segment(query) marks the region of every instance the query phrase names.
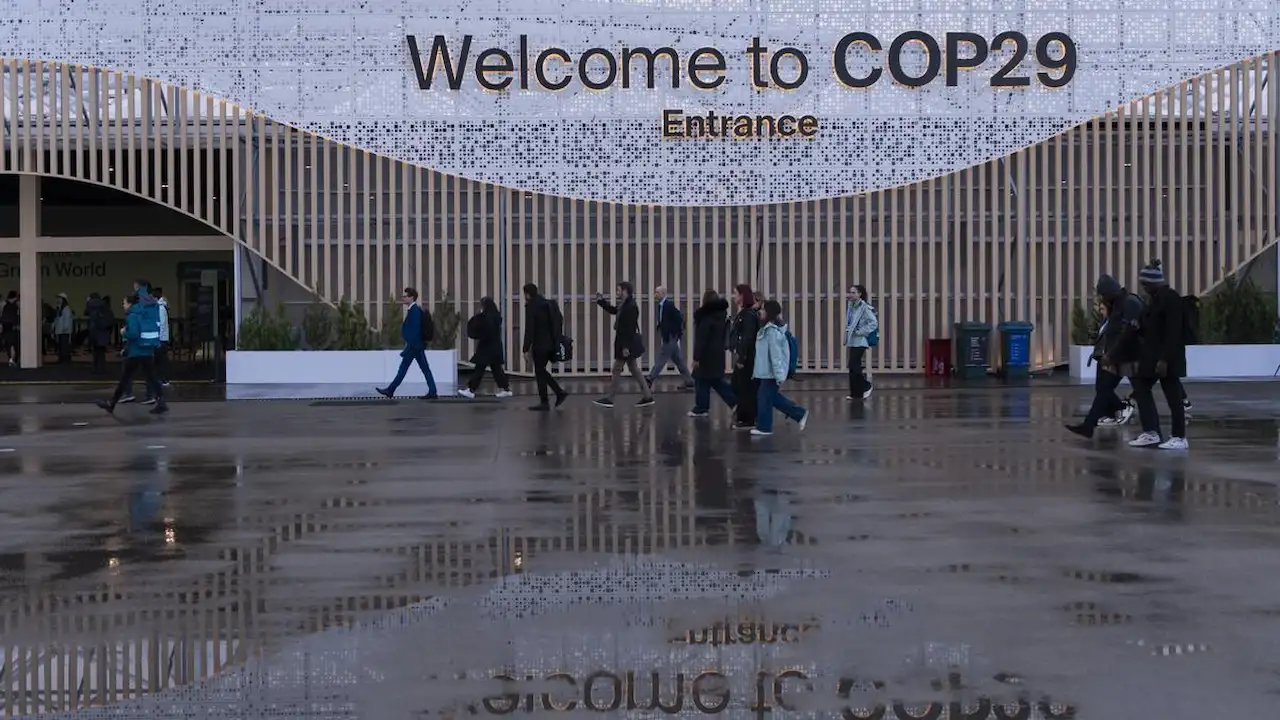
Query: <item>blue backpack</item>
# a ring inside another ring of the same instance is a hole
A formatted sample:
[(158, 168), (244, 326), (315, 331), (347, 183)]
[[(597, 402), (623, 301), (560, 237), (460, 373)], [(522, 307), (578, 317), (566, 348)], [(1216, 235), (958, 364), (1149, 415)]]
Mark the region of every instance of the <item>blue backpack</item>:
[(790, 357), (789, 370), (788, 374), (793, 375), (796, 371), (798, 367), (799, 344), (797, 339), (789, 330), (786, 335), (789, 347)]

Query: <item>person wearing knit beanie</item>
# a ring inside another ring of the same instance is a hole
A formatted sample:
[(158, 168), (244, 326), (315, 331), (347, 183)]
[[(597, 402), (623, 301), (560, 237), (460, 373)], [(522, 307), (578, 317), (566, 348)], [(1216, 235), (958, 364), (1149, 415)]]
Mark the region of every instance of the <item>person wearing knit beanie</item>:
[[(1158, 447), (1170, 450), (1185, 450), (1189, 447), (1186, 437), (1186, 420), (1183, 402), (1184, 394), (1180, 379), (1186, 375), (1186, 341), (1183, 319), (1183, 304), (1181, 296), (1169, 286), (1160, 261), (1156, 258), (1139, 272), (1139, 281), (1149, 300), (1140, 323), (1141, 348), (1137, 374), (1131, 379), (1143, 432), (1129, 444), (1135, 447)], [(1162, 388), (1172, 415), (1172, 435), (1167, 439), (1161, 436), (1159, 413), (1155, 405), (1153, 390), (1158, 383)]]

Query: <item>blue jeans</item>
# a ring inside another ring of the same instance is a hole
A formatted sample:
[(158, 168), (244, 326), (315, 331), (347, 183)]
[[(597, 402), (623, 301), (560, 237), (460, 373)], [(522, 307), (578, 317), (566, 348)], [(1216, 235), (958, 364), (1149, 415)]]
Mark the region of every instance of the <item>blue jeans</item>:
[(699, 379), (695, 380), (695, 403), (694, 410), (699, 411), (706, 411), (710, 410), (711, 390), (715, 391), (729, 407), (736, 407), (737, 401), (733, 389), (728, 381), (722, 377), (714, 380), (707, 380)]
[(396, 377), (386, 389), (393, 394), (404, 380), (410, 367), (415, 361), (423, 373), (427, 382), (429, 395), (437, 395), (437, 387), (427, 359), (425, 349), (419, 349), (415, 352), (407, 350), (403, 355)]
[(775, 408), (792, 420), (798, 422), (805, 416), (805, 410), (780, 393), (780, 384), (775, 380), (769, 379), (760, 379), (759, 384), (756, 426), (761, 432), (773, 432), (773, 416), (772, 412)]

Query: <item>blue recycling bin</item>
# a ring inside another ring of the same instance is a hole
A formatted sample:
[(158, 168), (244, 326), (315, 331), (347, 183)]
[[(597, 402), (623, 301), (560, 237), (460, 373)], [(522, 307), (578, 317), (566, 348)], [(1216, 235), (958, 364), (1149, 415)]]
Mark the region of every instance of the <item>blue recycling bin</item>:
[(1005, 378), (1021, 379), (1029, 377), (1030, 369), (1030, 344), (1031, 334), (1035, 327), (1031, 322), (1001, 322), (997, 327), (1001, 340), (1002, 373)]

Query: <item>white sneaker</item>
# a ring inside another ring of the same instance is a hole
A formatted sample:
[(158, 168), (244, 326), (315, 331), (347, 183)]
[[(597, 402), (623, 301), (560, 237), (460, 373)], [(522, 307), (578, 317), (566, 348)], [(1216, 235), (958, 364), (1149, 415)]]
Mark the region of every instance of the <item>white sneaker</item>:
[(869, 399), (872, 395), (873, 389), (869, 387), (862, 395), (863, 400)]
[(1124, 425), (1130, 422), (1135, 412), (1134, 406), (1130, 404), (1126, 404), (1118, 414), (1116, 418), (1116, 425)]
[(513, 397), (514, 393), (509, 390), (501, 390), (494, 394), (495, 398), (503, 399)]
[(751, 428), (750, 435), (758, 437), (763, 437), (770, 436), (774, 433), (762, 431), (757, 428)]
[(807, 425), (807, 422), (809, 418), (809, 412), (805, 411), (804, 415), (802, 417), (799, 421), (799, 430), (804, 431)]
[(847, 395), (845, 399), (847, 401), (851, 402), (855, 400), (855, 398), (851, 395)]
[(1098, 427), (1115, 427), (1123, 424), (1119, 418), (1115, 417), (1103, 417), (1098, 422)]
[(117, 404), (121, 404), (132, 403), (136, 401), (136, 397), (132, 394), (128, 394), (121, 397), (117, 402)]
[(1164, 450), (1185, 450), (1189, 449), (1189, 443), (1185, 438), (1171, 437), (1170, 439), (1160, 444), (1158, 447)]
[(1150, 447), (1160, 445), (1162, 441), (1159, 435), (1153, 432), (1144, 432), (1135, 439), (1129, 442), (1130, 447)]
[(474, 399), (475, 395), (469, 388), (462, 388), (457, 391), (458, 395), (468, 399)]

